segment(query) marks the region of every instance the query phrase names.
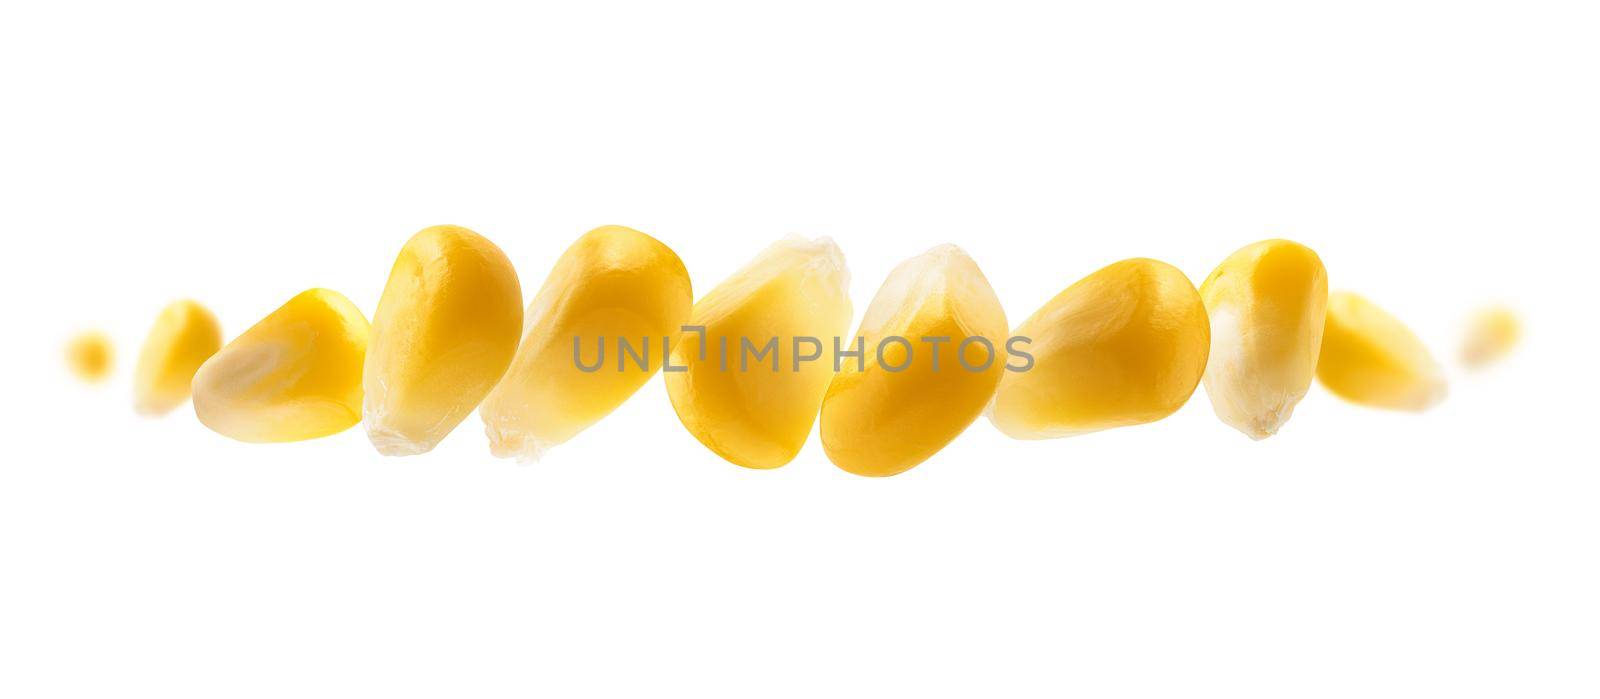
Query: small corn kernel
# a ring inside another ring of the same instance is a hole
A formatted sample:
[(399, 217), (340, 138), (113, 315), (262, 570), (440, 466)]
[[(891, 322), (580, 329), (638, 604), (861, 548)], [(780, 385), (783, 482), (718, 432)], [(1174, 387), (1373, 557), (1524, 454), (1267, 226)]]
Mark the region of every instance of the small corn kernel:
[(672, 363), (687, 370), (665, 372), (668, 394), (682, 424), (702, 443), (727, 461), (751, 468), (777, 468), (794, 459), (808, 437), (835, 369), (829, 360), (810, 361), (794, 367), (796, 338), (815, 338), (827, 344), (847, 330), (852, 315), (848, 292), (848, 273), (841, 250), (827, 237), (809, 241), (792, 235), (772, 245), (694, 305), (688, 325), (706, 328), (681, 334), (672, 349)]
[(340, 293), (326, 289), (312, 289), (295, 296), (207, 359), (196, 372), (193, 382), (193, 406), (199, 421), (215, 432), (243, 442), (287, 442), (317, 438), (340, 432), (360, 422), (362, 363), (368, 343), (369, 324), (358, 308)]
[[(983, 412), (1004, 372), (1007, 323), (1000, 302), (979, 268), (959, 247), (945, 244), (900, 264), (885, 281), (870, 304), (857, 334), (866, 350), (863, 362), (845, 361), (830, 384), (821, 408), (820, 433), (827, 457), (842, 470), (865, 476), (891, 476), (924, 462), (964, 431)], [(875, 350), (881, 345), (889, 350), (880, 356)], [(882, 344), (891, 337), (905, 340)]]
[(1274, 435), (1289, 418), (1298, 402), (1304, 397), (1315, 374), (1322, 338), (1327, 297), (1327, 274), (1317, 253), (1302, 245), (1288, 240), (1267, 240), (1241, 248), (1221, 263), (1199, 288), (1211, 319), (1212, 343), (1204, 380), (1205, 388), (1218, 418), (1256, 441)]
[(1522, 323), (1515, 311), (1504, 307), (1492, 307), (1479, 310), (1469, 321), (1461, 352), (1461, 361), (1470, 368), (1481, 369), (1508, 356), (1516, 347), (1522, 337)]
[(469, 229), (453, 226), (437, 226), (421, 230), (404, 245), (391, 271), (372, 321), (371, 347), (366, 356), (364, 422), (370, 441), (382, 455), (411, 455), (429, 452), (477, 406), (502, 376), (515, 353), (523, 322), (520, 285), (512, 264), (497, 246)]
[(108, 379), (113, 367), (113, 347), (110, 338), (103, 333), (96, 331), (88, 331), (75, 336), (66, 344), (64, 352), (68, 367), (76, 377), (86, 382), (97, 383)]
[(161, 415), (171, 411), (189, 399), (193, 379), (200, 366), (222, 346), (223, 337), (218, 319), (208, 309), (193, 300), (180, 300), (170, 304), (162, 310), (142, 346), (134, 375), (135, 411), (147, 415)]
[[(494, 456), (534, 460), (550, 447), (565, 442), (621, 405), (652, 377), (666, 357), (666, 339), (677, 334), (689, 316), (694, 299), (686, 266), (670, 248), (644, 233), (620, 226), (605, 226), (586, 233), (563, 254), (526, 311), (527, 331), (510, 367), (479, 408)], [(623, 342), (633, 351), (642, 351), (643, 359), (624, 357)], [(579, 355), (574, 343), (581, 342), (584, 351)], [(607, 362), (607, 344), (614, 356)]]
[(1158, 421), (1178, 410), (1194, 392), (1205, 369), (1211, 332), (1201, 297), (1185, 274), (1169, 264), (1139, 257), (1112, 264), (1071, 285), (1023, 322), (1012, 334), (1032, 340), (1026, 347), (1035, 360), (1031, 370), (1007, 372), (1000, 382), (989, 417), (998, 429), (1015, 439), (1043, 439)]
[(1326, 325), (1316, 374), (1320, 382), (1336, 395), (1358, 404), (1399, 410), (1422, 411), (1441, 401), (1447, 393), (1447, 384), (1440, 367), (1417, 336), (1397, 319), (1361, 296), (1348, 292), (1335, 292), (1329, 296)]

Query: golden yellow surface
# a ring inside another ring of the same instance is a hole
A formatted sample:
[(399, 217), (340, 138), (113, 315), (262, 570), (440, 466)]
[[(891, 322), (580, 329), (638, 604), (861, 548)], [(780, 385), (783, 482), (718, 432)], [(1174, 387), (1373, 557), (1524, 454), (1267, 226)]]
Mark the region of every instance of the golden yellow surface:
[(435, 226), (419, 232), (404, 245), (394, 264), (373, 318), (370, 350), (366, 357), (364, 382), (366, 398), (363, 410), (365, 427), (372, 444), (384, 455), (408, 455), (428, 452), (472, 411), (502, 376), (515, 353), (522, 327), (522, 299), (517, 275), (504, 253), (488, 239), (458, 226)]
[[(479, 408), (495, 456), (534, 459), (550, 447), (565, 442), (621, 405), (654, 375), (665, 359), (664, 338), (674, 337), (688, 320), (694, 297), (686, 266), (670, 248), (646, 234), (620, 226), (605, 226), (586, 233), (563, 253), (525, 313), (527, 330), (508, 371)], [(632, 355), (622, 356), (617, 339), (625, 338), (634, 352), (647, 352), (643, 369)], [(600, 363), (598, 371), (582, 371), (574, 358), (574, 338), (581, 338), (581, 358), (587, 368)]]
[[(865, 476), (890, 476), (908, 470), (935, 454), (968, 427), (988, 404), (1004, 372), (1008, 324), (998, 299), (977, 265), (958, 247), (946, 244), (900, 264), (888, 277), (869, 306), (856, 336), (864, 339), (866, 355), (862, 363), (847, 357), (831, 382), (821, 408), (820, 431), (827, 457), (842, 470)], [(897, 371), (888, 370), (906, 365), (906, 346), (898, 341), (887, 345), (880, 365), (877, 352), (881, 339), (893, 336), (907, 339), (911, 344), (909, 365)], [(956, 356), (960, 343), (968, 337), (985, 337), (993, 351), (988, 353), (978, 342), (969, 342), (964, 354), (969, 371)], [(825, 346), (822, 362), (832, 363), (831, 346)], [(923, 337), (946, 339), (936, 343), (922, 342)]]
[(1019, 440), (1053, 438), (1160, 420), (1178, 410), (1193, 393), (1205, 369), (1211, 332), (1200, 295), (1179, 269), (1154, 259), (1136, 258), (1112, 264), (1071, 285), (1023, 322), (1012, 334), (1032, 338), (1027, 348), (1035, 358), (1035, 367), (1025, 372), (1006, 372), (996, 393), (990, 419), (1004, 433)]
[(161, 311), (146, 338), (137, 361), (134, 377), (135, 411), (147, 415), (161, 415), (171, 411), (189, 399), (193, 379), (200, 366), (221, 348), (223, 340), (220, 324), (213, 313), (197, 302), (190, 300), (180, 300), (170, 304)]
[(1496, 306), (1482, 309), (1474, 314), (1469, 321), (1460, 354), (1462, 362), (1472, 369), (1481, 369), (1508, 356), (1520, 342), (1522, 335), (1522, 323), (1517, 313), (1509, 308)]
[(1257, 441), (1273, 435), (1291, 417), (1295, 405), (1305, 396), (1315, 373), (1321, 344), (1327, 301), (1327, 274), (1320, 259), (1313, 250), (1293, 241), (1276, 239), (1258, 242), (1238, 250), (1221, 263), (1199, 288), (1211, 320), (1212, 344), (1204, 384), (1216, 414), (1224, 422)]
[(368, 344), (368, 322), (354, 304), (336, 291), (313, 288), (294, 297), (208, 358), (195, 374), (192, 386), (194, 411), (201, 422), (217, 433), (244, 442), (288, 442), (327, 436), (344, 430), (360, 422), (362, 364)]
[(103, 333), (96, 331), (90, 331), (81, 333), (69, 340), (64, 349), (64, 357), (70, 371), (81, 380), (91, 383), (98, 383), (109, 377), (113, 367), (114, 350), (110, 338)]
[[(813, 241), (791, 236), (771, 246), (695, 304), (688, 324), (706, 327), (704, 341), (697, 332), (685, 332), (676, 339), (672, 354), (673, 364), (688, 367), (686, 371), (664, 373), (669, 396), (682, 423), (698, 440), (727, 461), (751, 468), (776, 468), (791, 461), (806, 441), (833, 373), (831, 340), (847, 331), (851, 316), (847, 271), (842, 253), (830, 239), (822, 238)], [(818, 337), (825, 345), (826, 360), (810, 362), (793, 371), (792, 350), (795, 336)], [(758, 349), (776, 337), (778, 370), (772, 370), (772, 355), (759, 362), (751, 355), (741, 372), (742, 338)]]
[(1320, 382), (1335, 394), (1354, 403), (1397, 410), (1422, 411), (1439, 402), (1447, 394), (1447, 383), (1438, 364), (1418, 337), (1396, 318), (1358, 294), (1342, 291), (1330, 295), (1321, 352), (1316, 374)]

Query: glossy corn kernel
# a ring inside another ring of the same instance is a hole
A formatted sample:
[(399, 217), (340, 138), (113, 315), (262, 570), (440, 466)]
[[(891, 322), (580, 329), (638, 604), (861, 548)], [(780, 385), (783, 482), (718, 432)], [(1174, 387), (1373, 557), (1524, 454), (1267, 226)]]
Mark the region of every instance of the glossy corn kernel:
[[(871, 301), (857, 335), (868, 350), (860, 363), (846, 358), (831, 382), (821, 408), (820, 431), (828, 459), (845, 471), (866, 476), (891, 476), (912, 468), (932, 456), (965, 430), (981, 413), (993, 395), (1006, 365), (1005, 345), (1008, 327), (1000, 302), (979, 268), (960, 248), (946, 244), (898, 265)], [(885, 343), (885, 337), (905, 340)], [(876, 348), (885, 347), (881, 360)]]
[(1469, 321), (1461, 350), (1461, 361), (1470, 368), (1481, 369), (1509, 355), (1520, 341), (1522, 334), (1521, 320), (1513, 310), (1503, 307), (1491, 307), (1477, 311)]
[(522, 326), (522, 300), (517, 274), (503, 252), (486, 238), (457, 226), (435, 226), (419, 232), (404, 245), (391, 271), (372, 321), (371, 346), (365, 361), (364, 423), (371, 443), (384, 455), (413, 455), (430, 451), (478, 405), (505, 371), (515, 353)]
[(192, 381), (199, 367), (221, 347), (223, 339), (219, 321), (208, 309), (193, 300), (181, 300), (172, 303), (163, 309), (146, 338), (137, 361), (134, 378), (135, 410), (144, 415), (161, 415), (171, 411), (189, 399)]
[(1326, 324), (1317, 371), (1318, 380), (1333, 393), (1354, 403), (1398, 410), (1421, 411), (1439, 402), (1447, 392), (1447, 385), (1440, 367), (1417, 336), (1401, 322), (1363, 297), (1349, 292), (1336, 292), (1329, 296)]
[(1041, 440), (1157, 421), (1177, 411), (1193, 393), (1205, 368), (1210, 339), (1206, 311), (1194, 286), (1179, 269), (1154, 259), (1136, 258), (1112, 264), (1088, 276), (1058, 294), (1013, 331), (1013, 336), (1030, 338), (1027, 348), (1035, 363), (1025, 371), (1010, 371), (1001, 379), (989, 417), (997, 428), (1013, 438)]
[(1313, 250), (1289, 240), (1267, 240), (1241, 248), (1221, 263), (1199, 288), (1211, 320), (1212, 344), (1204, 384), (1216, 414), (1224, 422), (1257, 441), (1273, 435), (1289, 419), (1297, 403), (1304, 397), (1315, 374), (1322, 338), (1327, 296), (1327, 274), (1320, 259)]
[(341, 294), (327, 289), (312, 289), (295, 296), (207, 359), (195, 374), (192, 386), (194, 411), (203, 424), (219, 434), (244, 442), (288, 442), (322, 437), (342, 431), (360, 422), (362, 362), (368, 343), (368, 323), (357, 307)]
[(108, 378), (112, 370), (114, 353), (111, 341), (105, 334), (97, 331), (88, 331), (75, 336), (69, 340), (64, 349), (64, 356), (69, 369), (78, 379), (91, 383), (98, 383)]
[[(668, 393), (682, 424), (707, 447), (731, 463), (752, 468), (775, 468), (790, 462), (805, 444), (834, 371), (830, 356), (795, 366), (797, 337), (810, 337), (827, 344), (847, 330), (852, 314), (848, 293), (848, 272), (840, 249), (828, 238), (812, 240), (791, 236), (774, 244), (695, 304), (688, 325), (704, 327), (704, 332), (685, 332), (677, 338), (672, 350), (672, 363), (687, 370), (665, 372)], [(772, 351), (756, 358), (774, 340)]]
[[(534, 460), (550, 447), (565, 442), (621, 405), (661, 367), (668, 337), (675, 336), (688, 318), (694, 300), (686, 266), (670, 248), (646, 234), (620, 226), (606, 226), (586, 233), (563, 253), (525, 313), (527, 329), (509, 370), (479, 408), (495, 456)], [(624, 355), (620, 342), (642, 355)], [(581, 341), (581, 357), (573, 345)]]

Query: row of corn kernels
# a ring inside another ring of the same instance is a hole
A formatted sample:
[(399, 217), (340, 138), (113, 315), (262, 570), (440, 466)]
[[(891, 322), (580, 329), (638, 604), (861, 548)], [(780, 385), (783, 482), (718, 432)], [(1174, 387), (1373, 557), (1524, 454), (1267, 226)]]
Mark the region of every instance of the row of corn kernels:
[[(1052, 438), (1156, 421), (1180, 409), (1201, 382), (1221, 420), (1256, 440), (1272, 435), (1288, 420), (1315, 376), (1334, 393), (1359, 404), (1422, 411), (1444, 397), (1444, 374), (1422, 343), (1402, 323), (1358, 295), (1328, 291), (1326, 270), (1313, 250), (1285, 239), (1257, 242), (1230, 255), (1197, 289), (1177, 267), (1141, 257), (1114, 263), (1071, 285), (1020, 324), (1010, 336), (1027, 344), (1025, 368), (994, 361), (995, 341), (1007, 337), (1009, 325), (996, 295), (974, 261), (956, 246), (943, 245), (899, 265), (880, 288), (848, 343), (859, 343), (855, 362), (819, 361), (822, 342), (843, 337), (852, 316), (844, 256), (830, 240), (789, 238), (774, 244), (695, 303), (686, 267), (670, 248), (637, 230), (608, 225), (585, 234), (563, 254), (525, 311), (517, 273), (499, 247), (469, 229), (440, 225), (418, 233), (401, 249), (370, 325), (357, 307), (335, 290), (314, 289), (301, 293), (224, 346), (216, 316), (190, 300), (164, 310), (141, 351), (135, 378), (136, 407), (147, 415), (169, 412), (191, 396), (198, 420), (221, 435), (248, 442), (296, 441), (330, 435), (362, 423), (377, 450), (389, 456), (426, 453), (477, 409), (495, 455), (534, 459), (615, 410), (660, 369), (680, 422), (703, 444), (729, 462), (753, 468), (780, 467), (795, 458), (820, 416), (821, 441), (830, 460), (849, 472), (880, 477), (903, 472), (935, 454), (984, 413), (1002, 433), (1021, 439)], [(1481, 364), (1507, 353), (1518, 333), (1515, 316), (1495, 310), (1475, 322), (1463, 358)], [(743, 342), (796, 348), (785, 371), (772, 353), (772, 371), (729, 370), (729, 345), (746, 364)], [(68, 355), (85, 376), (108, 370), (111, 350), (103, 337), (75, 341)], [(579, 352), (584, 338), (595, 338), (598, 355), (589, 369)], [(623, 357), (623, 338), (643, 340), (631, 366)], [(617, 341), (614, 371), (604, 363), (604, 337)], [(799, 338), (813, 338), (816, 355), (799, 356)], [(907, 338), (934, 342), (933, 351), (914, 352)], [(950, 348), (941, 371), (939, 342)]]

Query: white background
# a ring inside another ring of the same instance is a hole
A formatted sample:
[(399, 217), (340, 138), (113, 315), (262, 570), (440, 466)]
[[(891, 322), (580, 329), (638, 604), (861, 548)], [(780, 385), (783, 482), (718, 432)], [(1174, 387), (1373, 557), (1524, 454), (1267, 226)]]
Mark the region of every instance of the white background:
[[(1593, 455), (1596, 344), (1593, 260), (1600, 172), (1599, 48), (1592, 2), (1272, 2), (899, 5), (846, 2), (530, 6), (15, 2), (0, 8), (0, 206), (4, 227), (4, 457), (0, 464), (0, 695), (9, 697), (624, 696), (1594, 697), (1600, 690), (1600, 480)], [(518, 265), (528, 298), (569, 241), (601, 223), (636, 226), (675, 247), (702, 293), (781, 234), (832, 235), (848, 255), (857, 316), (892, 265), (941, 242), (959, 243), (986, 269), (1014, 324), (1075, 279), (1125, 256), (1157, 256), (1200, 280), (1231, 250), (1263, 237), (1293, 237), (1320, 251), (1335, 287), (1359, 290), (1412, 324), (1453, 371), (1450, 400), (1422, 417), (1363, 410), (1315, 389), (1278, 437), (1256, 444), (1216, 421), (1202, 391), (1178, 415), (1156, 424), (1052, 442), (1009, 442), (982, 420), (937, 457), (899, 478), (861, 479), (831, 467), (814, 441), (789, 467), (762, 473), (722, 463), (680, 428), (658, 378), (615, 414), (530, 468), (491, 459), (475, 417), (427, 457), (381, 459), (357, 430), (309, 443), (251, 447), (206, 432), (186, 409), (158, 421), (132, 415), (128, 372), (144, 332), (164, 302), (191, 295), (216, 309), (231, 336), (307, 286), (338, 288), (370, 314), (398, 246), (415, 230), (438, 222), (469, 226), (496, 241)], [(1522, 309), (1530, 332), (1519, 355), (1483, 375), (1462, 375), (1453, 360), (1462, 318), (1491, 300)], [(60, 344), (83, 327), (111, 331), (121, 352), (114, 382), (85, 388), (63, 370)]]

